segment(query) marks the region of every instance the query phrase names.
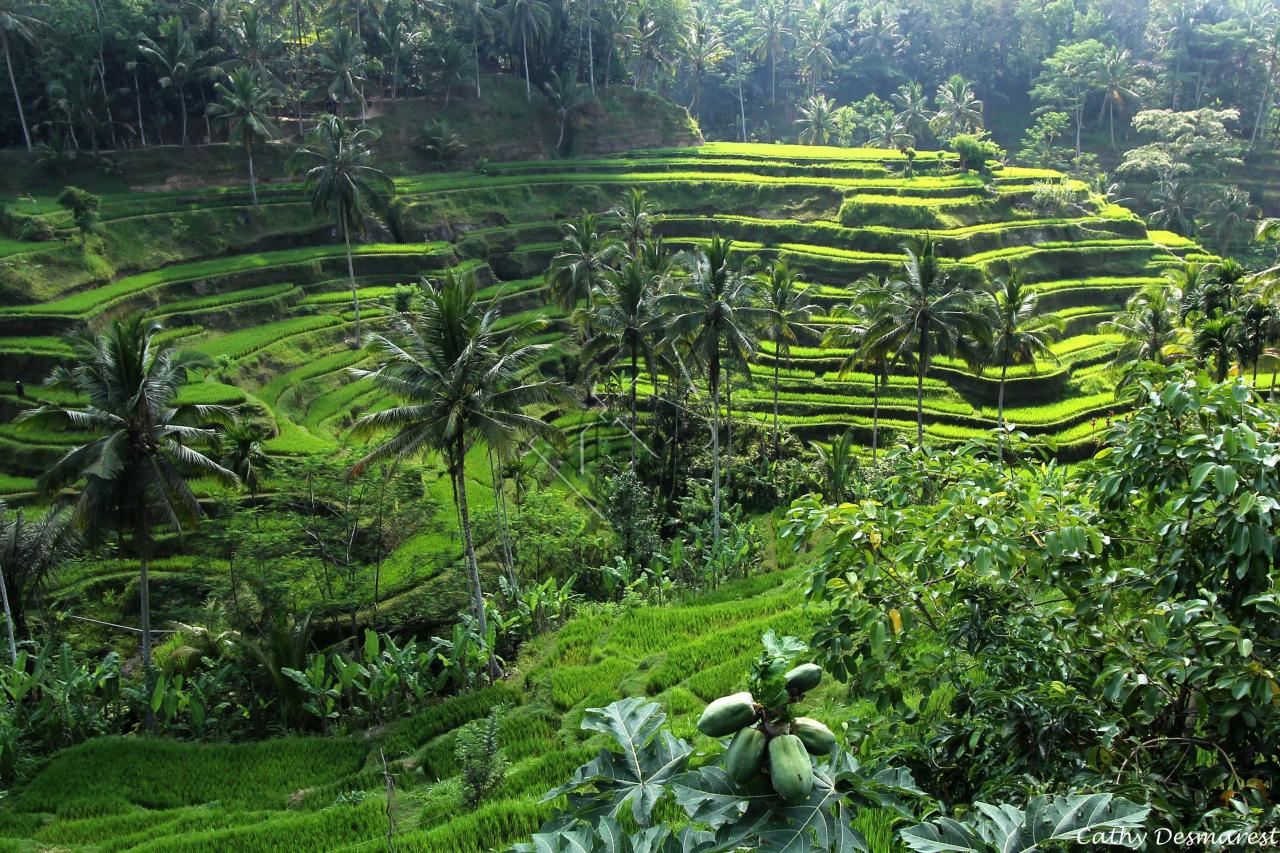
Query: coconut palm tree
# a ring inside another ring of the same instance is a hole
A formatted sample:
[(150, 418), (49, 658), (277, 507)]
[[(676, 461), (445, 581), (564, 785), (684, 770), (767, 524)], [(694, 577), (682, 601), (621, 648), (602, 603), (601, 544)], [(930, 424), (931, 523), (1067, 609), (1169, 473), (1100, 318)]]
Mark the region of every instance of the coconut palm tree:
[(877, 460), (879, 440), (879, 408), (881, 389), (888, 383), (890, 360), (894, 355), (889, 339), (872, 341), (867, 333), (875, 324), (888, 303), (890, 279), (868, 275), (853, 284), (853, 297), (847, 305), (836, 306), (832, 313), (834, 318), (846, 318), (846, 322), (831, 326), (824, 335), (823, 346), (850, 350), (838, 368), (837, 378), (844, 379), (857, 368), (869, 370), (873, 378), (872, 456), (873, 465)]
[(44, 24), (41, 16), (47, 12), (47, 7), (41, 4), (24, 2), (20, 0), (0, 0), (0, 45), (3, 49), (6, 65), (27, 151), (32, 153), (33, 145), (16, 79), (14, 73), (11, 53), (13, 40), (28, 42), (34, 41), (36, 29)]
[(1252, 367), (1252, 383), (1256, 388), (1259, 363), (1269, 342), (1275, 339), (1280, 331), (1280, 308), (1274, 299), (1270, 298), (1263, 291), (1253, 291), (1246, 296), (1242, 310), (1239, 315), (1241, 322), (1241, 346), (1242, 356), (1247, 358)]
[(777, 67), (779, 56), (784, 52), (784, 41), (792, 33), (789, 27), (790, 7), (788, 0), (763, 0), (755, 9), (754, 20), (748, 32), (748, 37), (757, 58), (768, 61), (770, 66), (770, 96), (771, 106), (777, 106)]
[(836, 129), (835, 111), (836, 103), (820, 93), (811, 96), (799, 110), (801, 117), (795, 124), (801, 128), (799, 139), (802, 144), (815, 145), (824, 145)]
[(1226, 379), (1232, 361), (1240, 355), (1244, 344), (1242, 324), (1239, 316), (1218, 311), (1202, 319), (1192, 331), (1192, 349), (1203, 366), (1213, 360), (1215, 381), (1221, 382)]
[[(352, 468), (353, 476), (380, 462), (416, 459), (436, 452), (443, 458), (452, 482), (462, 535), (473, 613), (481, 637), (489, 634), (472, 530), (465, 462), (469, 449), (481, 445), (500, 451), (527, 437), (552, 435), (553, 428), (527, 409), (561, 399), (559, 385), (534, 376), (535, 363), (546, 346), (521, 343), (522, 329), (501, 336), (495, 327), (499, 316), (493, 309), (485, 310), (477, 299), (474, 273), (449, 270), (436, 288), (428, 292), (421, 312), (393, 316), (391, 336), (374, 336), (371, 342), (380, 354), (380, 363), (375, 370), (353, 370), (354, 374), (401, 401), (399, 405), (362, 416), (353, 427), (353, 437), (365, 439), (391, 432), (391, 437), (368, 452)], [(489, 649), (490, 678), (500, 675), (493, 647)]]
[(983, 306), (987, 312), (991, 338), (988, 351), (984, 354), (986, 363), (1000, 366), (997, 407), (998, 417), (998, 461), (1002, 463), (1005, 440), (1004, 408), (1007, 373), (1009, 366), (1016, 364), (1035, 364), (1038, 357), (1043, 356), (1056, 360), (1050, 347), (1051, 340), (1063, 331), (1064, 325), (1061, 318), (1052, 314), (1041, 314), (1038, 310), (1038, 294), (1029, 288), (1016, 270), (995, 279), (990, 290), (983, 292)]
[(722, 357), (725, 351), (742, 363), (748, 363), (755, 346), (752, 333), (764, 320), (763, 312), (755, 303), (758, 281), (731, 264), (732, 241), (715, 235), (703, 250), (696, 250), (692, 260), (690, 278), (683, 289), (659, 297), (658, 311), (664, 316), (669, 340), (687, 340), (692, 356), (706, 369), (712, 401), (711, 431), (713, 466), (713, 541), (719, 545), (721, 525), (720, 450), (720, 400)]
[(649, 238), (657, 218), (656, 208), (648, 201), (646, 192), (638, 187), (631, 187), (622, 199), (609, 210), (608, 215), (614, 220), (618, 232), (626, 245), (628, 254), (639, 257), (642, 244)]
[(351, 243), (352, 233), (364, 234), (370, 208), (384, 204), (384, 197), (394, 193), (394, 185), (387, 176), (373, 165), (372, 143), (379, 135), (371, 128), (348, 129), (341, 118), (326, 113), (309, 137), (309, 145), (298, 150), (291, 160), (291, 171), (305, 170), (305, 188), (314, 214), (332, 217), (343, 238), (355, 320), (355, 347), (363, 340), (359, 300), (354, 271)]
[(270, 139), (277, 131), (269, 116), (269, 110), (281, 96), (279, 90), (264, 86), (258, 71), (252, 67), (244, 66), (233, 71), (224, 82), (217, 83), (214, 88), (219, 100), (209, 106), (209, 113), (218, 122), (227, 125), (228, 143), (243, 145), (247, 159), (252, 201), (254, 205), (258, 204), (253, 158), (253, 146), (256, 141)]
[(188, 122), (186, 100), (186, 84), (197, 74), (199, 58), (190, 33), (182, 19), (175, 16), (168, 19), (159, 26), (159, 42), (144, 34), (140, 38), (139, 49), (161, 75), (158, 81), (162, 87), (176, 92), (178, 96), (181, 122), (181, 145), (186, 147)]
[(937, 255), (935, 243), (927, 236), (903, 246), (906, 254), (901, 277), (890, 281), (872, 324), (867, 330), (866, 345), (873, 350), (884, 348), (894, 359), (913, 358), (916, 366), (917, 446), (923, 445), (923, 381), (936, 355), (958, 355), (974, 365), (979, 361), (979, 354), (990, 339), (990, 332), (973, 291), (946, 274)]
[(9, 517), (5, 504), (0, 500), (0, 596), (6, 623), (8, 651), (12, 665), (17, 663), (16, 636), (27, 634), (25, 615), (27, 606), (56, 566), (75, 552), (78, 539), (70, 522), (70, 515), (59, 508), (54, 508), (31, 518), (22, 510)]
[(1173, 229), (1184, 235), (1194, 234), (1194, 225), (1197, 214), (1199, 202), (1197, 191), (1193, 183), (1170, 172), (1161, 176), (1151, 194), (1153, 209), (1147, 218), (1150, 223), (1159, 227)]
[(900, 86), (889, 98), (897, 110), (894, 117), (907, 133), (922, 141), (928, 130), (931, 117), (923, 87), (914, 80)]
[(1258, 210), (1252, 203), (1248, 192), (1241, 188), (1232, 186), (1225, 189), (1215, 195), (1206, 206), (1203, 215), (1198, 221), (1201, 231), (1210, 238), (1215, 248), (1223, 254), (1228, 252), (1239, 235), (1247, 233), (1253, 219), (1257, 216)]
[[(223, 406), (178, 404), (176, 400), (191, 367), (208, 361), (172, 350), (154, 339), (159, 327), (138, 316), (115, 321), (98, 336), (85, 334), (70, 339), (75, 354), (70, 366), (56, 369), (50, 383), (70, 389), (85, 403), (77, 408), (50, 403), (24, 413), (20, 420), (24, 428), (91, 433), (94, 437), (68, 451), (37, 480), (41, 494), (50, 495), (80, 483), (72, 518), (90, 545), (100, 542), (110, 528), (130, 530), (140, 562), (140, 634), (148, 697), (153, 681), (149, 570), (154, 531), (158, 526), (182, 530), (196, 522), (203, 512), (187, 480), (188, 472), (200, 472), (234, 484), (236, 475), (194, 448), (215, 440), (214, 424), (233, 421), (232, 411)], [(154, 730), (154, 714), (147, 702), (147, 730)]]
[(550, 80), (542, 84), (557, 118), (558, 126), (557, 151), (563, 148), (567, 128), (574, 117), (592, 103), (593, 99), (589, 88), (579, 83), (568, 74), (563, 76), (552, 70)]
[(914, 139), (910, 133), (906, 131), (905, 126), (893, 115), (880, 115), (872, 120), (871, 129), (872, 133), (868, 141), (868, 146), (902, 150), (914, 146)]
[(528, 52), (530, 40), (541, 42), (551, 32), (552, 18), (550, 6), (543, 0), (509, 0), (506, 10), (506, 22), (511, 43), (519, 41), (522, 57), (527, 100), (531, 100), (530, 70)]
[(808, 290), (799, 285), (803, 275), (792, 270), (785, 260), (775, 260), (756, 275), (759, 280), (759, 303), (764, 315), (761, 329), (763, 336), (774, 343), (773, 376), (773, 448), (775, 460), (780, 456), (779, 402), (780, 366), (784, 360), (790, 365), (791, 347), (797, 340), (797, 332), (805, 329), (812, 312)]
[(627, 258), (617, 270), (606, 269), (593, 300), (591, 311), (591, 323), (596, 332), (584, 347), (583, 360), (611, 364), (624, 355), (630, 358), (630, 400), (631, 466), (634, 470), (636, 464), (637, 418), (637, 393), (639, 360), (642, 355), (652, 373), (654, 366), (655, 301), (657, 294), (657, 282), (654, 275), (638, 258)]
[(619, 255), (621, 247), (612, 236), (602, 231), (599, 218), (594, 213), (584, 212), (576, 222), (568, 222), (563, 225), (561, 249), (552, 259), (547, 275), (551, 296), (564, 310), (572, 312), (581, 300), (586, 300), (588, 304), (587, 322), (584, 326), (584, 338), (590, 338), (589, 312), (592, 297), (600, 283), (604, 270), (610, 266)]
[(834, 35), (831, 17), (832, 9), (825, 4), (820, 4), (809, 10), (802, 20), (797, 33), (797, 44), (800, 64), (808, 78), (810, 95), (816, 94), (818, 88), (835, 65), (835, 57), (830, 45)]
[(951, 77), (939, 87), (936, 98), (938, 109), (930, 124), (931, 129), (937, 136), (948, 138), (955, 135), (983, 128), (983, 102), (975, 97), (971, 84), (958, 74)]
[(335, 106), (335, 111), (341, 112), (343, 104), (354, 98), (360, 103), (360, 124), (365, 124), (367, 107), (363, 92), (367, 61), (361, 45), (347, 29), (337, 29), (329, 41), (320, 48), (317, 58), (319, 69), (327, 80), (326, 93)]
[(458, 11), (469, 21), (475, 78), (476, 97), (481, 99), (481, 64), (480, 47), (482, 40), (493, 37), (494, 25), (502, 16), (492, 0), (455, 0)]
[(731, 53), (725, 44), (707, 9), (700, 6), (695, 6), (689, 19), (680, 35), (679, 46), (692, 75), (692, 95), (688, 110), (696, 115), (699, 107), (703, 77), (712, 70)]
[(1126, 384), (1137, 366), (1144, 362), (1168, 363), (1182, 354), (1185, 330), (1179, 325), (1178, 290), (1163, 284), (1149, 284), (1129, 298), (1124, 309), (1110, 320), (1099, 325), (1100, 331), (1121, 334), (1126, 340), (1116, 352), (1115, 364), (1126, 369), (1121, 384)]
[(1110, 46), (1092, 70), (1092, 84), (1103, 93), (1103, 98), (1098, 117), (1099, 122), (1105, 113), (1108, 117), (1110, 142), (1112, 149), (1116, 148), (1115, 133), (1115, 114), (1117, 107), (1124, 111), (1139, 98), (1135, 89), (1140, 79), (1130, 51), (1116, 46)]
[(263, 443), (270, 437), (260, 424), (253, 421), (238, 421), (219, 433), (216, 447), (219, 464), (236, 475), (241, 483), (248, 489), (251, 497), (256, 497), (262, 483), (262, 472), (271, 464)]

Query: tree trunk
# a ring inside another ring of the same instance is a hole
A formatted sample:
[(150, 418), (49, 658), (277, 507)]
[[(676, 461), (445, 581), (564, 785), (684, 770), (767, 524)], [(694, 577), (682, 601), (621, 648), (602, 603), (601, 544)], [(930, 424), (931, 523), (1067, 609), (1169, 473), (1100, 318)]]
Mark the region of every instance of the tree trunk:
[(304, 135), (303, 124), (302, 106), (301, 65), (304, 54), (301, 33), (301, 5), (299, 0), (294, 0), (293, 5), (295, 33), (295, 48), (297, 52), (297, 56), (292, 68), (295, 91), (296, 127), (296, 135), (300, 138)]
[(187, 143), (187, 110), (185, 100), (185, 92), (183, 86), (179, 86), (178, 89), (180, 105), (181, 121), (181, 147), (186, 147)]
[(880, 377), (879, 367), (877, 365), (876, 373), (873, 377), (873, 418), (872, 441), (872, 451), (873, 465), (877, 463), (878, 445), (878, 428)]
[(477, 99), (482, 99), (480, 65), (479, 42), (478, 34), (473, 40), (473, 49), (475, 65), (475, 82)]
[(213, 144), (213, 137), (211, 125), (211, 120), (207, 110), (208, 104), (204, 88), (200, 85), (199, 89), (201, 98), (201, 105), (204, 122), (206, 126), (206, 144)]
[(775, 352), (775, 364), (773, 382), (773, 442), (774, 458), (776, 462), (780, 456), (779, 410), (779, 370), (780, 364), (779, 353)]
[(527, 49), (527, 27), (522, 24), (522, 49), (526, 88), (526, 100), (531, 102), (531, 88)]
[(1002, 464), (1006, 430), (1004, 428), (1004, 396), (1008, 363), (1007, 357), (1002, 364), (1001, 373), (998, 389), (998, 464)]
[[(458, 439), (453, 450), (455, 486), (460, 522), (462, 528), (469, 583), (471, 590), (473, 612), (477, 621), (477, 628), (484, 642), (488, 643), (488, 627), (483, 595), (473, 541), (465, 479), (465, 453), (462, 441)], [(488, 667), (490, 683), (496, 681), (500, 674), (497, 664), (494, 649), (490, 646)]]
[(591, 0), (587, 0), (586, 7), (586, 21), (588, 52), (588, 61), (589, 83), (593, 97), (596, 93), (596, 88), (594, 70), (593, 23), (592, 18), (592, 9)]
[(248, 163), (248, 169), (252, 202), (256, 207), (259, 203), (258, 196), (256, 190), (256, 178), (254, 168), (251, 137), (246, 134), (246, 142), (245, 146)]
[(152, 647), (149, 588), (149, 568), (151, 541), (150, 523), (144, 510), (140, 514), (136, 538), (140, 554), (140, 611), (141, 649), (144, 671), (145, 728), (148, 734), (154, 734), (156, 727), (155, 713), (151, 702), (155, 686), (155, 678), (152, 657)]
[(26, 122), (20, 94), (13, 71), (8, 35), (6, 30), (0, 28), (0, 43), (3, 47), (7, 69), (14, 97), (27, 151), (31, 153), (33, 149), (29, 128)]
[(916, 402), (917, 404), (917, 449), (922, 448), (923, 442), (923, 410), (922, 397), (923, 381), (925, 370), (925, 359), (924, 346), (922, 341), (917, 372)]
[(136, 70), (133, 75), (135, 86), (135, 96), (140, 137), (142, 146), (147, 147), (140, 90)]
[(513, 592), (518, 590), (518, 581), (515, 570), (513, 553), (507, 515), (507, 510), (505, 496), (505, 488), (501, 475), (500, 463), (496, 459), (494, 452), (491, 447), (488, 452), (491, 471), (491, 484), (493, 488), (495, 501), (495, 510), (499, 523), (499, 529), (503, 551), (504, 563), (509, 581)]
[(353, 306), (355, 321), (355, 340), (352, 348), (360, 348), (362, 339), (362, 327), (359, 300), (353, 265), (352, 251), (347, 217), (344, 213), (341, 218), (351, 292), (353, 300)]
[(713, 463), (713, 543), (718, 546), (720, 539), (721, 517), (720, 469), (719, 420), (719, 355), (716, 351), (712, 356), (709, 374), (709, 382), (711, 387), (713, 411), (710, 424), (711, 428)]
[(727, 453), (725, 461), (725, 492), (731, 491), (732, 486), (732, 465), (733, 461), (732, 440), (732, 426), (733, 422), (732, 411), (732, 384), (731, 369), (724, 369), (724, 382), (726, 401), (725, 446)]
[(637, 344), (633, 341), (631, 345), (631, 375), (630, 404), (631, 456), (631, 468), (634, 474), (636, 467), (637, 457), (636, 446), (638, 433), (637, 406), (638, 360)]
[(745, 117), (745, 105), (743, 93), (741, 75), (737, 81), (738, 97), (740, 108), (740, 115), (742, 139), (743, 144), (747, 141), (747, 137)]
[(17, 662), (14, 620), (12, 614), (2, 566), (0, 568), (0, 601), (2, 601), (6, 625), (8, 648), (12, 665), (16, 666)]

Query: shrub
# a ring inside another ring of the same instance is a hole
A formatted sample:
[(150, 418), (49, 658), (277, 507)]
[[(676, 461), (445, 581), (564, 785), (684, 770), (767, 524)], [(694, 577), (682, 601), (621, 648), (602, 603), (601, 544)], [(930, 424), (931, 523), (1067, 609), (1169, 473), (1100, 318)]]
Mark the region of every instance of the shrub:
[(974, 171), (985, 174), (989, 172), (988, 161), (1002, 159), (1006, 153), (996, 143), (982, 135), (968, 134), (957, 134), (950, 142), (950, 148), (959, 156), (959, 166), (962, 171)]
[(35, 217), (24, 217), (18, 233), (18, 239), (27, 242), (45, 242), (52, 241), (56, 235), (55, 230), (51, 224), (43, 218)]
[(473, 810), (485, 797), (502, 783), (508, 767), (506, 759), (500, 751), (499, 733), (502, 719), (509, 709), (505, 704), (493, 707), (484, 719), (470, 723), (458, 731), (455, 740), (455, 756), (461, 771), (463, 805)]

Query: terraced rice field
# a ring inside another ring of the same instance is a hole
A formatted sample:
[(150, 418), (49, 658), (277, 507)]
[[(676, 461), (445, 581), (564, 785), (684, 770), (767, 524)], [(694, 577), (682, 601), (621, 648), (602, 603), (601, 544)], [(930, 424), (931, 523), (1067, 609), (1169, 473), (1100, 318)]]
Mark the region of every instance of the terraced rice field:
[[(605, 211), (629, 186), (642, 186), (663, 215), (656, 228), (675, 248), (695, 247), (715, 233), (734, 238), (741, 256), (784, 257), (802, 271), (818, 305), (828, 309), (848, 300), (850, 284), (863, 274), (895, 271), (903, 241), (929, 228), (953, 274), (974, 280), (1017, 263), (1068, 329), (1050, 360), (1009, 370), (1007, 419), (1069, 459), (1086, 454), (1115, 406), (1109, 365), (1119, 341), (1097, 329), (1132, 292), (1203, 251), (1188, 240), (1146, 230), (1139, 218), (1076, 187), (1078, 206), (1049, 215), (1031, 206), (1034, 182), (1062, 178), (1044, 170), (1004, 168), (987, 181), (955, 171), (946, 155), (922, 154), (908, 179), (897, 151), (714, 144), (605, 159), (496, 164), (486, 174), (454, 173), (399, 179), (396, 224), (356, 251), (354, 263), (364, 322), (378, 331), (394, 308), (395, 287), (459, 264), (471, 266), (508, 323), (539, 315), (550, 321), (546, 340), (564, 335), (563, 312), (550, 306), (542, 275), (558, 244), (558, 221), (586, 210)], [(634, 692), (660, 697), (686, 738), (702, 702), (735, 689), (765, 627), (804, 636), (816, 613), (802, 609), (792, 578), (772, 574), (672, 608), (586, 613), (524, 653), (515, 683), (453, 699), (362, 740), (294, 739), (226, 748), (156, 743), (147, 757), (100, 740), (63, 754), (47, 768), (0, 824), (0, 850), (45, 848), (133, 850), (265, 850), (287, 836), (292, 850), (368, 849), (388, 829), (381, 759), (412, 769), (418, 783), (392, 797), (400, 850), (465, 851), (500, 847), (534, 830), (550, 810), (538, 798), (594, 752), (577, 727), (582, 710)], [(187, 250), (130, 270), (106, 272), (76, 258), (74, 244), (0, 244), (0, 494), (19, 500), (76, 436), (29, 434), (8, 424), (21, 408), (59, 394), (39, 384), (71, 352), (61, 336), (140, 310), (164, 324), (166, 338), (211, 355), (218, 366), (186, 392), (192, 400), (250, 406), (275, 426), (268, 452), (293, 457), (336, 453), (354, 417), (387, 403), (348, 372), (370, 358), (349, 345), (354, 326), (344, 252), (327, 227), (308, 219), (299, 186), (275, 183), (253, 209), (239, 188), (120, 195), (103, 200), (104, 240), (125, 241), (149, 230), (244, 222), (249, 235), (206, 235)], [(836, 375), (846, 352), (820, 346), (820, 318), (779, 372), (783, 423), (804, 440), (822, 441), (849, 428), (869, 443), (873, 401), (870, 375)], [(927, 438), (950, 443), (988, 433), (995, 423), (996, 377), (939, 359), (923, 385)], [(511, 772), (492, 802), (459, 817), (453, 743), (456, 727), (507, 701), (518, 703), (505, 728)], [(417, 537), (386, 561), (384, 590), (389, 601), (428, 588), (455, 556), (452, 512), (442, 511), (432, 533)], [(735, 378), (733, 417), (770, 421), (775, 351), (764, 343), (748, 383)], [(903, 435), (914, 430), (914, 377), (899, 371), (880, 392), (880, 426)], [(134, 568), (106, 562), (86, 566), (50, 594), (71, 597), (129, 582)], [(567, 433), (589, 435), (588, 459), (621, 443), (617, 428), (595, 429), (598, 415), (573, 411), (558, 420)], [(227, 570), (213, 560), (196, 565), (158, 560), (154, 580)], [(20, 202), (64, 232), (70, 224), (48, 199)], [(447, 480), (428, 485), (442, 508), (449, 507)], [(469, 459), (469, 476), (487, 482), (487, 461)], [(41, 791), (60, 791), (56, 815)], [(864, 831), (879, 838), (872, 813)]]
[[(548, 308), (541, 275), (557, 246), (559, 220), (586, 210), (605, 211), (627, 186), (643, 186), (663, 215), (656, 229), (674, 247), (694, 247), (715, 233), (733, 238), (740, 254), (785, 258), (804, 273), (818, 305), (826, 309), (847, 300), (849, 284), (866, 273), (889, 274), (898, 267), (901, 242), (928, 227), (953, 274), (975, 279), (1018, 265), (1041, 294), (1041, 305), (1067, 322), (1067, 336), (1054, 345), (1055, 359), (1009, 371), (1008, 419), (1069, 455), (1088, 450), (1094, 421), (1114, 409), (1104, 366), (1118, 342), (1096, 330), (1133, 291), (1203, 250), (1184, 238), (1146, 230), (1139, 218), (1076, 187), (1078, 205), (1050, 216), (1031, 205), (1034, 182), (1064, 180), (1048, 170), (1003, 167), (989, 180), (954, 170), (946, 154), (922, 153), (911, 178), (903, 177), (903, 158), (891, 150), (715, 143), (696, 148), (637, 152), (627, 157), (497, 164), (485, 173), (438, 174), (398, 180), (397, 241), (358, 246), (354, 263), (366, 321), (375, 329), (385, 322), (396, 286), (461, 262), (477, 268), (489, 297), (510, 317), (540, 312), (556, 323), (561, 314)], [(363, 358), (346, 347), (353, 323), (343, 252), (320, 223), (299, 221), (300, 187), (280, 183), (264, 188), (256, 229), (279, 242), (304, 242), (285, 249), (223, 253), (89, 281), (73, 275), (54, 298), (0, 305), (0, 409), (7, 419), (20, 407), (11, 382), (20, 378), (38, 399), (38, 381), (69, 352), (60, 335), (97, 326), (113, 316), (143, 309), (188, 345), (221, 360), (216, 378), (234, 385), (276, 422), (271, 451), (286, 454), (324, 453), (344, 441), (343, 430), (355, 415), (382, 402), (346, 375)], [(871, 421), (871, 378), (855, 374), (838, 381), (833, 374), (845, 352), (820, 348), (816, 333), (792, 353), (781, 392), (785, 424), (809, 440), (850, 428), (866, 435)], [(982, 434), (993, 426), (996, 379), (943, 359), (926, 382), (927, 433), (947, 442)], [(236, 187), (197, 191), (130, 193), (103, 199), (104, 240), (127, 237), (140, 216), (152, 227), (168, 227), (188, 216), (251, 208)], [(4, 490), (21, 493), (66, 441), (2, 431)], [(734, 394), (735, 417), (764, 419), (771, 404), (772, 347), (765, 343), (754, 370), (760, 380)], [(35, 243), (12, 248), (3, 260), (10, 275), (40, 279), (41, 265), (60, 266), (70, 246)], [(882, 414), (889, 429), (909, 425), (913, 412), (909, 376), (893, 376), (882, 398)], [(26, 199), (9, 205), (67, 230), (66, 215), (47, 199)]]

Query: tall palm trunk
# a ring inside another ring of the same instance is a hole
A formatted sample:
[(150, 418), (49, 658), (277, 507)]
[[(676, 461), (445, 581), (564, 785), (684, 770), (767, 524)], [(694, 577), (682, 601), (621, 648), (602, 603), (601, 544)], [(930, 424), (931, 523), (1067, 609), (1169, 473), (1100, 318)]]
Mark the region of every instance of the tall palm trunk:
[(355, 323), (355, 338), (354, 347), (358, 348), (361, 344), (362, 338), (362, 324), (356, 280), (354, 274), (352, 250), (351, 246), (349, 226), (345, 213), (341, 218), (350, 286), (353, 304)]
[(877, 463), (878, 445), (878, 425), (879, 409), (880, 387), (881, 378), (878, 365), (876, 371), (876, 373), (873, 377), (873, 418), (872, 441), (872, 453), (873, 465)]
[(252, 202), (256, 207), (259, 203), (258, 196), (256, 189), (256, 178), (255, 174), (252, 147), (252, 140), (250, 136), (246, 135), (245, 147), (248, 163), (248, 168)]
[(518, 580), (516, 575), (508, 519), (504, 482), (501, 476), (501, 470), (492, 448), (489, 448), (489, 457), (491, 472), (491, 483), (494, 491), (495, 509), (497, 515), (505, 568), (513, 591), (518, 590)]
[(637, 400), (638, 368), (638, 348), (636, 342), (632, 341), (630, 345), (631, 376), (630, 403), (631, 457), (630, 461), (633, 474), (636, 468), (637, 456), (636, 444), (638, 439)]
[(11, 54), (7, 31), (0, 28), (0, 43), (3, 47), (8, 74), (15, 101), (27, 151), (31, 153), (33, 149), (31, 138), (24, 111), (11, 60)]
[(779, 413), (779, 370), (780, 362), (775, 351), (775, 363), (773, 381), (773, 448), (775, 461), (779, 460), (780, 454)]
[(917, 413), (917, 450), (923, 447), (923, 380), (927, 363), (927, 345), (926, 330), (921, 328), (920, 334), (918, 358), (916, 393)]
[(6, 625), (8, 649), (12, 665), (16, 666), (17, 662), (15, 633), (14, 620), (12, 614), (3, 571), (3, 567), (0, 567), (0, 602), (2, 602)]
[(185, 98), (185, 91), (184, 87), (180, 85), (178, 89), (181, 119), (181, 147), (186, 147), (187, 143), (187, 110)]
[(475, 66), (475, 81), (476, 95), (477, 99), (482, 99), (480, 65), (479, 40), (478, 33), (473, 39), (473, 50)]
[(140, 566), (140, 615), (141, 649), (144, 671), (144, 682), (145, 726), (148, 734), (154, 734), (156, 727), (155, 713), (151, 701), (154, 691), (155, 677), (152, 658), (152, 646), (149, 583), (149, 570), (151, 543), (151, 533), (150, 522), (145, 510), (140, 512), (135, 540), (139, 548)]
[[(473, 613), (476, 619), (477, 628), (484, 642), (488, 643), (488, 626), (473, 539), (465, 479), (465, 448), (460, 437), (455, 443), (453, 453), (454, 457), (453, 472), (458, 513), (462, 529)], [(493, 648), (490, 646), (488, 665), (489, 677), (491, 684), (499, 677), (500, 673)]]
[(137, 74), (135, 69), (133, 76), (135, 87), (135, 97), (141, 143), (144, 149), (147, 145), (140, 90)]
[(526, 85), (526, 100), (531, 102), (531, 89), (527, 47), (527, 25), (522, 24), (521, 30), (522, 34), (522, 50), (525, 81)]
[(730, 491), (732, 487), (732, 465), (733, 461), (732, 432), (733, 417), (732, 412), (732, 383), (731, 370), (727, 368), (724, 372), (724, 384), (726, 400), (725, 439), (725, 446), (727, 453), (725, 461), (725, 490)]
[(747, 141), (747, 137), (745, 115), (745, 104), (742, 86), (742, 80), (740, 74), (737, 82), (738, 94), (738, 98), (740, 109), (740, 116), (742, 139), (743, 144)]
[(1004, 406), (1005, 389), (1008, 363), (1007, 357), (1002, 363), (1000, 379), (998, 387), (998, 463), (1002, 464), (1005, 441)]
[(587, 0), (586, 7), (586, 27), (587, 33), (589, 85), (593, 96), (596, 94), (596, 87), (594, 69), (593, 26), (592, 13), (592, 7), (591, 0)]
[(719, 426), (719, 378), (720, 368), (718, 350), (712, 354), (709, 372), (709, 381), (712, 398), (711, 434), (712, 440), (713, 468), (713, 542), (717, 546), (720, 540), (721, 522), (720, 463)]
[(295, 39), (295, 47), (297, 54), (297, 58), (291, 70), (294, 82), (295, 91), (296, 129), (298, 138), (303, 136), (302, 93), (301, 79), (302, 71), (301, 66), (304, 54), (301, 31), (302, 27), (301, 14), (301, 5), (299, 0), (294, 0), (293, 4)]

